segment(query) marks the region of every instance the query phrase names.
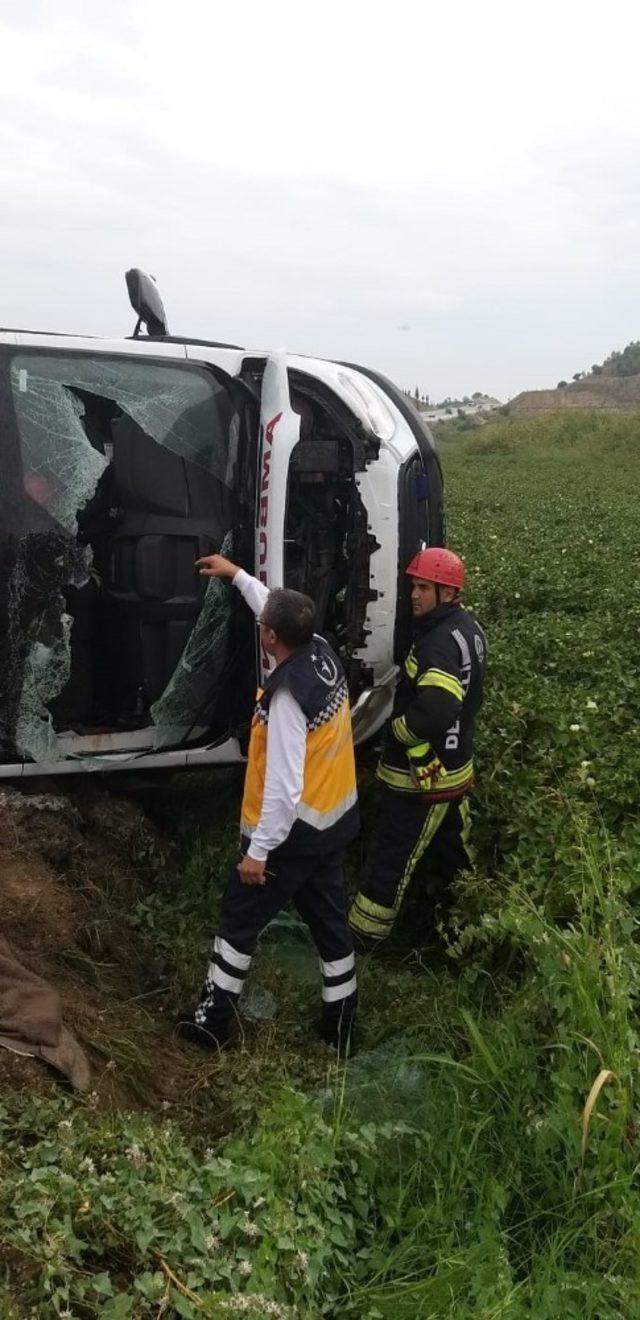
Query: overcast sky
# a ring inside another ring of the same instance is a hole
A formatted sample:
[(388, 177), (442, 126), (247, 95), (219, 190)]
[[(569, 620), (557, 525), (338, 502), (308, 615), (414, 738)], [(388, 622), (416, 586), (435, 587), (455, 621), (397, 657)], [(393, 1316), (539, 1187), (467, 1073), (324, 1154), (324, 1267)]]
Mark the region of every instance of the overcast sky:
[(1, 232), (0, 323), (6, 326), (118, 335), (131, 333), (134, 318), (126, 299), (124, 270), (138, 264), (156, 275), (173, 332), (358, 361), (384, 370), (404, 387), (420, 386), (432, 399), (484, 390), (506, 399), (523, 388), (552, 385), (640, 335), (640, 91), (637, 6), (631, 3), (500, 3), (325, 0), (321, 4), (168, 0), (0, 0), (0, 214)]

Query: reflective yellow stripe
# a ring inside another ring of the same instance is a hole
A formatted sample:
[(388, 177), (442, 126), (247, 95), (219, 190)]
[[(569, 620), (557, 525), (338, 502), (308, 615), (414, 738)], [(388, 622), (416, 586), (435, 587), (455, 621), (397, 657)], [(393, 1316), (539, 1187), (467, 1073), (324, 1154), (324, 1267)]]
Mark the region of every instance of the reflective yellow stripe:
[(414, 650), (412, 647), (405, 661), (405, 671), (410, 678), (414, 678), (418, 671), (418, 665)]
[(423, 827), (408, 859), (394, 898), (393, 908), (389, 908), (377, 903), (370, 899), (361, 891), (357, 893), (349, 912), (349, 922), (352, 928), (373, 939), (382, 940), (389, 935), (403, 898), (405, 891), (418, 862), (432, 841), (443, 821), (450, 806), (449, 802), (435, 804), (428, 810)]
[[(376, 778), (393, 788), (406, 791), (425, 793), (431, 792), (436, 793), (463, 787), (473, 779), (474, 766), (472, 759), (458, 770), (448, 771), (435, 759), (423, 766), (416, 765), (413, 772), (422, 782), (417, 784), (410, 769), (404, 771), (396, 767), (390, 767), (379, 761), (376, 771)], [(408, 749), (407, 756), (411, 755)]]
[(455, 696), (458, 700), (462, 701), (464, 693), (461, 682), (454, 676), (438, 669), (434, 668), (430, 668), (418, 678), (418, 688), (433, 686), (440, 688)]
[(375, 938), (382, 939), (387, 932), (386, 927), (383, 931), (375, 921), (367, 917), (361, 913), (357, 905), (357, 900), (354, 901), (349, 912), (349, 923), (352, 928), (370, 937)]
[(438, 787), (446, 788), (457, 787), (473, 777), (473, 760), (471, 760), (459, 769), (455, 771), (448, 771), (443, 768), (442, 773), (438, 780)]
[(376, 903), (361, 892), (356, 895), (356, 901), (369, 916), (374, 917), (383, 923), (387, 923), (393, 920), (393, 915), (394, 909), (381, 904)]
[(382, 782), (394, 788), (407, 791), (416, 792), (421, 791), (413, 779), (409, 770), (405, 771), (389, 768), (381, 762), (377, 766), (376, 773), (376, 777)]
[(432, 806), (428, 812), (424, 826), (409, 858), (396, 895), (394, 906), (396, 913), (400, 905), (405, 891), (418, 862), (430, 844), (445, 817), (450, 806), (449, 801)]
[(415, 743), (415, 736), (411, 731), (407, 725), (404, 716), (400, 716), (393, 720), (391, 724), (391, 729), (396, 740), (404, 745), (411, 745)]
[(470, 867), (474, 864), (475, 858), (474, 851), (470, 843), (471, 821), (469, 800), (465, 797), (459, 804), (460, 817), (462, 822), (461, 837), (461, 841), (467, 856)]
[(356, 894), (349, 913), (349, 923), (355, 929), (371, 937), (382, 939), (388, 934), (395, 918), (395, 909), (385, 907), (372, 901), (361, 891)]

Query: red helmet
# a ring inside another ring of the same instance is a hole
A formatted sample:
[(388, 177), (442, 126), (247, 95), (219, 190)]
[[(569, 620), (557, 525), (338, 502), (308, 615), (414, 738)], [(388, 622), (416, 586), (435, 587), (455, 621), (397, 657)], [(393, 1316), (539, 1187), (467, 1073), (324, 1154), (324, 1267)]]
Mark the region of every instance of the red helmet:
[(464, 563), (457, 554), (443, 547), (431, 547), (419, 551), (410, 562), (405, 571), (408, 575), (436, 583), (462, 589), (464, 585), (465, 573)]

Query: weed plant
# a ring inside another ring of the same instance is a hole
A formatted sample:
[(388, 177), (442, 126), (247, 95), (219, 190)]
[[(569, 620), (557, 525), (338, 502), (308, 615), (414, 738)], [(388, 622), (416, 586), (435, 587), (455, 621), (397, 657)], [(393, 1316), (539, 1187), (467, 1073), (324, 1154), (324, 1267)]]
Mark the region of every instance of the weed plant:
[[(373, 1062), (372, 1086), (358, 1089), (356, 1063), (343, 1073), (308, 1038), (311, 994), (271, 958), (259, 954), (255, 971), (279, 996), (276, 1024), (249, 1031), (243, 1050), (208, 1068), (234, 1117), (232, 1135), (213, 1142), (181, 1121), (93, 1108), (94, 1103), (56, 1096), (45, 1101), (3, 1092), (0, 1111), (0, 1233), (7, 1315), (328, 1317), (577, 1320), (640, 1315), (637, 1075), (638, 1071), (639, 679), (640, 585), (638, 537), (639, 418), (571, 414), (519, 422), (506, 417), (447, 443), (444, 454), (451, 544), (466, 554), (469, 600), (490, 634), (490, 678), (478, 734), (478, 786), (473, 798), (476, 856), (474, 870), (461, 877), (439, 937), (418, 943), (407, 920), (388, 950), (360, 967), (362, 1057)], [(224, 873), (235, 857), (237, 777), (184, 777), (155, 807), (174, 819), (181, 857), (133, 916), (139, 935), (165, 960), (175, 997), (199, 984)], [(418, 877), (414, 909), (425, 899)]]

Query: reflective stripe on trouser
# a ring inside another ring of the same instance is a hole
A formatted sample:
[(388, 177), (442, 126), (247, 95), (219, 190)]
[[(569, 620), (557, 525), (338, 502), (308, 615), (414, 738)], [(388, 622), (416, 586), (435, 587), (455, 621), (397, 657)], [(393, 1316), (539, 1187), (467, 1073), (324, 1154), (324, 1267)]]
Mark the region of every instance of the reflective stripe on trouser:
[(373, 944), (389, 936), (415, 867), (426, 855), (446, 883), (471, 862), (468, 845), (469, 823), (469, 805), (467, 799), (428, 805), (418, 798), (386, 790), (382, 794), (365, 883), (354, 899), (349, 915), (350, 924), (360, 946)]
[(340, 1006), (340, 1002), (355, 994), (357, 987), (355, 971), (355, 957), (353, 952), (344, 958), (332, 961), (319, 960), (323, 984), (322, 989), (323, 1004)]
[(342, 850), (323, 856), (288, 853), (286, 844), (269, 855), (267, 880), (263, 886), (244, 886), (235, 868), (230, 877), (221, 904), (219, 927), (206, 977), (194, 1019), (213, 1033), (225, 1031), (235, 1012), (260, 933), (288, 902), (292, 901), (309, 928), (320, 957), (323, 1020), (331, 1023), (353, 1019), (357, 1000), (353, 939), (347, 918), (347, 897), (344, 879)]

